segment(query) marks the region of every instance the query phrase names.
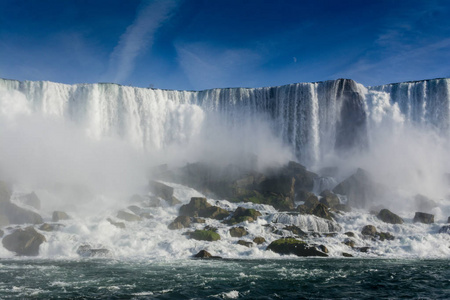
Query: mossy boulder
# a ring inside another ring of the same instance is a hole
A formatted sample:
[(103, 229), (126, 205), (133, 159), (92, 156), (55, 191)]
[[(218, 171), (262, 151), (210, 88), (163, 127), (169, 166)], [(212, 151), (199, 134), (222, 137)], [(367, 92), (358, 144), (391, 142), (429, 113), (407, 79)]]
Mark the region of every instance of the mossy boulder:
[(394, 213), (393, 213), (387, 209), (382, 209), (378, 214), (377, 216), (381, 221), (392, 224), (402, 224), (404, 223), (403, 219)]
[(33, 227), (29, 226), (24, 229), (18, 229), (9, 235), (5, 236), (2, 240), (3, 247), (8, 250), (14, 252), (18, 255), (29, 256), (37, 256), (39, 253), (39, 248), (42, 243), (46, 241), (45, 237), (41, 234), (36, 231)]
[(203, 241), (216, 241), (221, 239), (220, 235), (214, 231), (212, 230), (195, 230), (195, 231), (190, 233), (189, 236), (190, 238)]
[(416, 212), (413, 221), (414, 223), (418, 222), (426, 224), (430, 224), (434, 223), (434, 215), (422, 212)]
[(286, 255), (293, 254), (299, 256), (320, 256), (325, 257), (329, 255), (319, 250), (314, 246), (310, 246), (306, 243), (300, 240), (293, 238), (282, 238), (272, 242), (266, 249), (279, 254)]
[(247, 221), (248, 222), (254, 222), (259, 216), (263, 215), (258, 211), (254, 209), (247, 209), (242, 207), (238, 207), (235, 211), (232, 216), (227, 222), (230, 225), (232, 225)]
[(231, 237), (240, 237), (244, 236), (248, 234), (248, 231), (243, 227), (234, 227), (229, 230)]

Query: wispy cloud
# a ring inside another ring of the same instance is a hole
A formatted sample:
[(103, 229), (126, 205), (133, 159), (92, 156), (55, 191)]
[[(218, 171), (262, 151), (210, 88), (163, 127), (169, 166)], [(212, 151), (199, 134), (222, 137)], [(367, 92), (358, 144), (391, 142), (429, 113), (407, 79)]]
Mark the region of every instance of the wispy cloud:
[(153, 1), (143, 1), (138, 11), (134, 22), (128, 27), (126, 31), (121, 37), (117, 45), (114, 49), (110, 57), (109, 68), (107, 73), (103, 79), (109, 81), (120, 83), (127, 79), (133, 70), (135, 65), (136, 58), (152, 45), (156, 31), (170, 18), (172, 12), (178, 5), (179, 1), (169, 0), (157, 0)]

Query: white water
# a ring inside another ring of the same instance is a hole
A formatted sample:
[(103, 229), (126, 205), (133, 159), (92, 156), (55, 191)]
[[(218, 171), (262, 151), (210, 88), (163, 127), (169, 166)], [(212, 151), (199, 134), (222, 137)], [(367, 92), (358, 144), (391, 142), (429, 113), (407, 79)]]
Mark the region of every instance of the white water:
[[(117, 210), (128, 206), (128, 196), (136, 192), (144, 193), (149, 166), (168, 162), (174, 166), (202, 159), (229, 163), (242, 156), (242, 152), (258, 154), (260, 166), (283, 163), (295, 157), (312, 168), (339, 166), (338, 178), (328, 178), (318, 185), (316, 192), (331, 187), (359, 167), (365, 168), (381, 183), (389, 189), (387, 196), (374, 205), (382, 204), (392, 209), (405, 219), (405, 225), (389, 225), (381, 222), (364, 210), (339, 216), (340, 231), (337, 237), (315, 239), (314, 243), (324, 243), (330, 250), (330, 256), (340, 256), (342, 252), (349, 252), (356, 256), (368, 255), (354, 252), (342, 243), (346, 231), (359, 232), (364, 225), (372, 224), (399, 237), (393, 242), (370, 242), (359, 237), (355, 239), (357, 246), (370, 246), (373, 250), (368, 256), (409, 257), (450, 257), (450, 235), (436, 233), (450, 215), (449, 186), (443, 179), (443, 174), (450, 171), (448, 152), (450, 133), (450, 79), (441, 79), (368, 88), (346, 80), (295, 84), (271, 88), (243, 89), (217, 89), (197, 92), (144, 89), (111, 84), (67, 85), (48, 82), (22, 82), (0, 79), (0, 178), (15, 180), (15, 195), (36, 190), (43, 203), (41, 213), (47, 222), (51, 220), (51, 211), (65, 209), (74, 219), (62, 222), (65, 226), (56, 232), (42, 232), (48, 240), (41, 247), (40, 257), (75, 257), (78, 246), (87, 243), (110, 250), (113, 257), (145, 257), (158, 259), (187, 257), (203, 249), (219, 256), (261, 258), (278, 256), (265, 250), (269, 242), (279, 237), (269, 232), (267, 224), (281, 228), (286, 223), (294, 224), (306, 231), (311, 230), (326, 232), (327, 224), (310, 216), (282, 217), (270, 206), (239, 205), (247, 207), (254, 207), (265, 214), (255, 223), (244, 224), (250, 233), (246, 240), (264, 236), (268, 243), (248, 248), (236, 244), (238, 238), (230, 238), (225, 225), (209, 219), (209, 225), (218, 227), (223, 240), (213, 243), (189, 240), (179, 231), (168, 230), (167, 225), (176, 217), (178, 207), (146, 208), (155, 218), (128, 224), (125, 230), (114, 227), (105, 219), (116, 215)], [(438, 222), (434, 225), (412, 224), (413, 208), (408, 203), (417, 192), (426, 195), (440, 204), (433, 212)], [(65, 186), (73, 184), (92, 189), (92, 195), (80, 197), (77, 193), (56, 193), (53, 186), (56, 182)], [(199, 193), (185, 187), (176, 186), (176, 195), (184, 204)], [(238, 205), (222, 200), (216, 202), (210, 199), (211, 203), (233, 211)], [(10, 257), (14, 255), (0, 246), (0, 257)]]

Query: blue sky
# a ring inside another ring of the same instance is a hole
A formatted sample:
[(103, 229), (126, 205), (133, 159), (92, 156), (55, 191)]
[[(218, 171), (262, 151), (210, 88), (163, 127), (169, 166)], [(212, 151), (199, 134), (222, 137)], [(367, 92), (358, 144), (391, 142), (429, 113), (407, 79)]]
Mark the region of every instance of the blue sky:
[(249, 87), (272, 86), (298, 82), (309, 82), (348, 77), (366, 85), (376, 85), (395, 82), (443, 77), (450, 77), (450, 0), (379, 0), (375, 1), (277, 0), (272, 1), (254, 0), (152, 0), (147, 1), (123, 0), (92, 1), (84, 0), (48, 0), (34, 1), (0, 0), (0, 77), (21, 80), (46, 80), (65, 83), (83, 83), (110, 82), (143, 87), (198, 90), (219, 87)]

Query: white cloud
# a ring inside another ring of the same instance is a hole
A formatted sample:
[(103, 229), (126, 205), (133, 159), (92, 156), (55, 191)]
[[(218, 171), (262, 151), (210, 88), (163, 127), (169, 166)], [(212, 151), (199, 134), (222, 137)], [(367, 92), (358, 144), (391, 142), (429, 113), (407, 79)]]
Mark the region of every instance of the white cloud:
[(143, 1), (141, 6), (133, 23), (129, 26), (124, 34), (120, 38), (119, 42), (110, 56), (109, 70), (105, 76), (104, 80), (119, 83), (123, 82), (130, 74), (133, 70), (136, 58), (152, 45), (155, 33), (170, 17), (172, 11), (177, 7), (177, 2), (172, 0), (157, 0), (153, 1)]

